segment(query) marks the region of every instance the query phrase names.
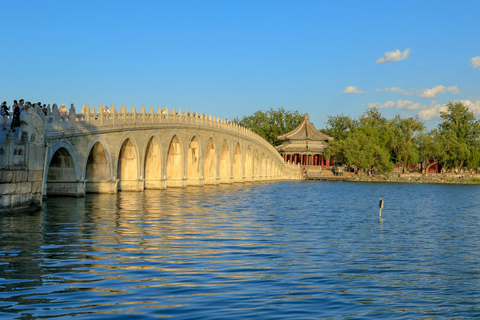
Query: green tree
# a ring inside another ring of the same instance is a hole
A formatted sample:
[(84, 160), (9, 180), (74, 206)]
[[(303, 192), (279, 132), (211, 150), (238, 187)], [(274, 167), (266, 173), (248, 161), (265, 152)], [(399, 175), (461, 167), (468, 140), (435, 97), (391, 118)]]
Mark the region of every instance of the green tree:
[(359, 124), (358, 120), (352, 118), (348, 116), (342, 114), (335, 116), (329, 116), (328, 119), (326, 129), (322, 129), (321, 131), (331, 137), (337, 140), (342, 140), (346, 139), (349, 133), (353, 132), (355, 128), (357, 128)]
[(476, 156), (475, 154), (471, 156), (472, 151), (477, 151), (474, 149), (480, 146), (479, 140), (480, 134), (480, 122), (476, 120), (474, 114), (462, 102), (450, 102), (445, 105), (446, 110), (440, 112), (440, 116), (443, 121), (438, 126), (440, 134), (447, 134), (455, 137), (454, 142), (452, 139), (452, 148), (448, 151), (450, 155), (448, 161), (444, 164), (447, 168), (451, 167), (460, 168), (466, 163), (468, 166), (477, 164), (475, 160)]
[(467, 143), (467, 145), (478, 145), (478, 140), (480, 133), (480, 124), (478, 120), (476, 120), (474, 114), (462, 102), (450, 102), (445, 105), (446, 110), (440, 112), (440, 116), (443, 122), (439, 124), (439, 130), (441, 133), (452, 132), (454, 133), (458, 141), (463, 143)]
[(444, 166), (447, 162), (452, 160), (452, 156), (456, 155), (451, 151), (456, 149), (457, 142), (456, 137), (453, 132), (449, 131), (445, 133), (441, 133), (438, 129), (434, 129), (427, 134), (422, 134), (419, 138), (419, 148), (420, 156), (429, 161), (426, 168), (426, 172), (428, 172), (429, 168), (436, 164)]
[(411, 164), (416, 164), (418, 161), (420, 156), (418, 148), (418, 135), (424, 131), (424, 124), (416, 118), (409, 117), (404, 119), (398, 115), (388, 123), (389, 125), (391, 133), (389, 143), (389, 147), (391, 150), (393, 161), (400, 165), (403, 171)]
[(329, 143), (329, 147), (324, 154), (328, 158), (332, 156), (348, 165), (357, 167), (360, 173), (364, 169), (376, 169), (380, 172), (387, 172), (393, 170), (393, 164), (390, 160), (390, 154), (387, 147), (389, 141), (392, 133), (387, 121), (381, 114), (377, 108), (369, 108), (359, 119), (355, 128), (346, 134), (346, 138), (335, 140)]
[(467, 157), (466, 165), (470, 168), (476, 169), (480, 167), (480, 147), (476, 146), (470, 146), (469, 148), (470, 154), (468, 158)]
[(260, 110), (249, 116), (244, 116), (241, 120), (237, 117), (232, 120), (234, 122), (253, 131), (274, 146), (280, 145), (283, 141), (278, 140), (277, 137), (293, 130), (303, 121), (304, 117), (299, 111), (287, 111), (283, 107), (276, 109), (270, 108), (269, 110), (265, 111)]

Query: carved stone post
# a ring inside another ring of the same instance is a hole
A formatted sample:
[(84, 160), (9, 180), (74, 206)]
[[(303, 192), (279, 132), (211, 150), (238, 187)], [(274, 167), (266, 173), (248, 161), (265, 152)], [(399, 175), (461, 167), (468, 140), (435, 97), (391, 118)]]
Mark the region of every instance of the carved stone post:
[(112, 120), (112, 124), (115, 125), (116, 123), (116, 111), (114, 105), (115, 104), (111, 104), (111, 108)]
[(100, 126), (103, 127), (104, 119), (104, 112), (103, 112), (104, 110), (102, 105), (100, 102), (98, 110), (98, 116), (100, 119)]
[(75, 129), (76, 127), (76, 116), (74, 104), (71, 104), (71, 106), (69, 110), (69, 119), (71, 128)]
[(86, 104), (84, 114), (85, 120), (87, 127), (90, 123), (90, 109), (88, 105), (89, 104)]
[(56, 104), (53, 104), (53, 109), (52, 111), (54, 119), (54, 123), (53, 126), (55, 130), (59, 130), (59, 122), (60, 114), (58, 108)]
[(142, 105), (140, 113), (141, 115), (142, 123), (144, 124), (146, 122), (146, 118), (145, 109), (144, 105)]
[(135, 125), (137, 121), (136, 120), (137, 115), (136, 110), (136, 109), (135, 105), (132, 105), (132, 111), (131, 111), (133, 118), (133, 122)]

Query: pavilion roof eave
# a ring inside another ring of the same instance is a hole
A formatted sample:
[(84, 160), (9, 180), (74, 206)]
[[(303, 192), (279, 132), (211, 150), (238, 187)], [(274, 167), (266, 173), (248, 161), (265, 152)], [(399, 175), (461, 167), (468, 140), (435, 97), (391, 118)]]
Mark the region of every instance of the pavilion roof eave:
[(308, 114), (305, 114), (303, 122), (296, 128), (290, 132), (277, 137), (280, 140), (312, 140), (317, 141), (321, 140), (326, 141), (331, 141), (335, 138), (330, 137), (316, 129), (313, 125), (309, 120)]

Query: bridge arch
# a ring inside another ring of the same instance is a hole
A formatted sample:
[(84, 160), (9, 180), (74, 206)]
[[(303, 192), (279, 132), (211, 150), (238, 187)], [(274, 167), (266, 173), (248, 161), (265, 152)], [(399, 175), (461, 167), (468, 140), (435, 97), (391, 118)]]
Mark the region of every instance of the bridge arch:
[(262, 178), (262, 180), (265, 180), (266, 178), (266, 155), (264, 154), (262, 154), (261, 158), (261, 162), (260, 175)]
[(271, 179), (271, 161), (270, 157), (267, 157), (266, 166), (266, 177), (269, 179)]
[(232, 174), (234, 181), (235, 182), (242, 182), (245, 180), (243, 179), (244, 173), (244, 168), (240, 143), (237, 141), (235, 145), (234, 154), (233, 159)]
[(69, 140), (65, 139), (61, 139), (54, 143), (54, 144), (49, 150), (47, 160), (46, 172), (44, 172), (46, 184), (46, 195), (67, 195), (76, 196), (84, 194), (83, 183), (80, 183), (78, 159), (74, 148)]
[(253, 164), (252, 151), (250, 145), (248, 145), (246, 150), (245, 157), (244, 169), (245, 179), (248, 181), (252, 181), (254, 173), (253, 168)]
[(205, 165), (204, 172), (205, 184), (215, 184), (218, 182), (216, 181), (217, 175), (217, 158), (215, 145), (213, 137), (210, 137), (207, 142), (207, 144), (205, 154)]
[(138, 151), (138, 146), (136, 140), (130, 132), (127, 132), (122, 138), (117, 151), (117, 168), (116, 173), (118, 184), (118, 190), (136, 190), (140, 189), (139, 182), (140, 163), (141, 163)]
[(189, 141), (189, 145), (187, 153), (187, 185), (201, 185), (201, 154), (202, 154), (199, 139), (197, 135), (193, 135)]
[(162, 145), (160, 139), (156, 133), (151, 133), (148, 137), (146, 141), (144, 152), (144, 162), (143, 169), (144, 171), (143, 176), (145, 180), (145, 189), (162, 189)]
[(260, 171), (260, 157), (258, 151), (259, 150), (255, 150), (254, 165), (254, 180), (257, 181), (259, 180), (261, 172)]
[(87, 151), (85, 157), (83, 173), (86, 180), (86, 192), (101, 193), (107, 193), (116, 192), (116, 188), (112, 188), (112, 181), (113, 163), (111, 154), (104, 136), (100, 135), (95, 135), (87, 147)]
[(181, 141), (175, 133), (170, 140), (168, 149), (167, 158), (167, 185), (173, 187), (182, 187), (183, 185), (182, 181), (183, 165), (183, 155), (182, 150), (183, 150)]
[(225, 139), (222, 144), (222, 147), (220, 155), (219, 172), (220, 182), (223, 183), (230, 183), (231, 175), (232, 177), (231, 170), (231, 160), (230, 149), (228, 145), (228, 141)]

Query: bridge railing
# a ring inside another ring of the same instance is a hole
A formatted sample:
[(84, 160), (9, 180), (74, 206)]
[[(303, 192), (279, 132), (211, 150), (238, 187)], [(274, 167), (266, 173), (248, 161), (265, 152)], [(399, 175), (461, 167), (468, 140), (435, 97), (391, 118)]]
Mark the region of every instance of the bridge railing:
[(283, 160), (274, 147), (261, 137), (252, 131), (228, 120), (205, 114), (184, 110), (172, 108), (165, 107), (163, 110), (159, 106), (156, 113), (152, 105), (147, 113), (143, 104), (139, 112), (136, 111), (136, 107), (133, 105), (130, 112), (124, 105), (117, 111), (113, 103), (109, 110), (100, 104), (96, 110), (95, 106), (90, 108), (88, 104), (82, 107), (81, 113), (76, 113), (73, 103), (66, 114), (61, 114), (56, 104), (54, 104), (52, 109), (48, 108), (45, 126), (45, 133), (47, 134), (60, 131), (69, 132), (77, 130), (107, 130), (118, 127), (144, 127), (168, 125), (177, 125), (207, 127), (216, 128), (234, 133), (251, 139), (260, 145), (269, 150)]

